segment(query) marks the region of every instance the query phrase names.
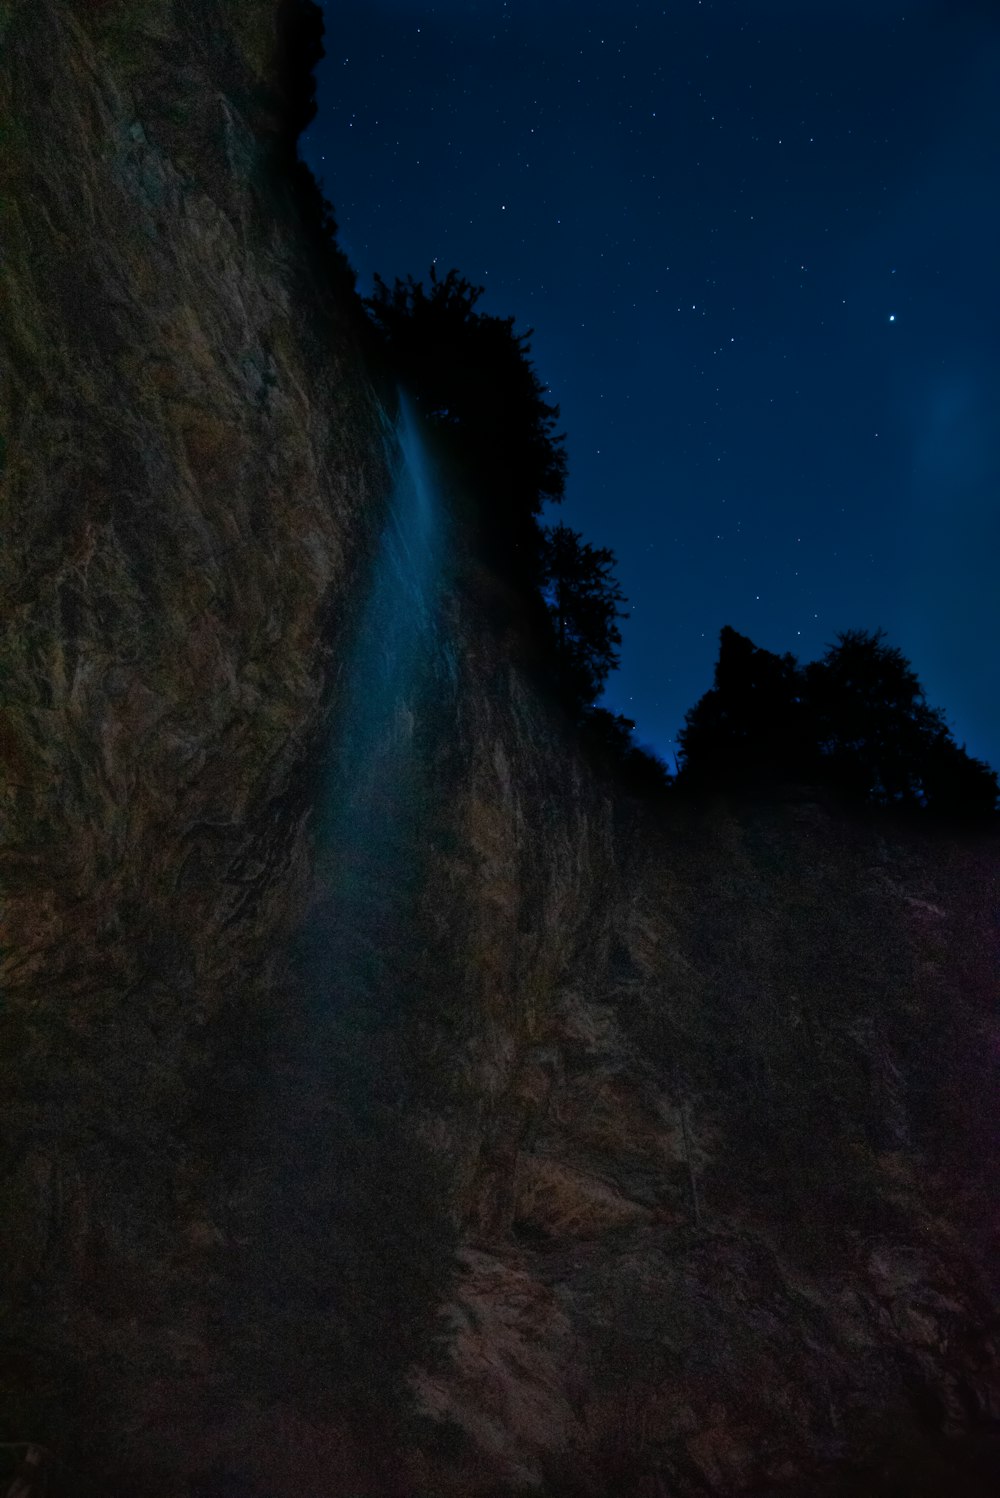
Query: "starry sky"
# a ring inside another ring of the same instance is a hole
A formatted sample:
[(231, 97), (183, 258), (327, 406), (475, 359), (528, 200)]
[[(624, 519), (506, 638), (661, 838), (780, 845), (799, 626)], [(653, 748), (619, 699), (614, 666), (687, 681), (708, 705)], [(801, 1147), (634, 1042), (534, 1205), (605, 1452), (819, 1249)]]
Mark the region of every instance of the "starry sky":
[(996, 0), (462, 0), (324, 0), (327, 56), (319, 70), (319, 112), (302, 149), (335, 207), (342, 243), (367, 295), (373, 273), (425, 277), (432, 261), (487, 287), (480, 308), (531, 329), (534, 366), (562, 413), (570, 470), (562, 518), (594, 544), (612, 547), (629, 604), (620, 666), (604, 702), (638, 721), (637, 738), (670, 758), (684, 713), (710, 684), (720, 628), (728, 623), (766, 648), (813, 660), (841, 629), (882, 627), (912, 662), (932, 702), (972, 753), (1000, 767), (1000, 23)]

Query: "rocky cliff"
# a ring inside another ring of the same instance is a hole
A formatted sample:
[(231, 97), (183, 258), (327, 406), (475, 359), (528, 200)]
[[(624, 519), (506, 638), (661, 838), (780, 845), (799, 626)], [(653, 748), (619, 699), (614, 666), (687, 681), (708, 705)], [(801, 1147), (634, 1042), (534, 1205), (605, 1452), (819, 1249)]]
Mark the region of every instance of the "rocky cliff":
[(591, 776), (524, 669), (494, 583), (457, 538), (453, 505), (406, 407), (372, 385), (348, 288), (330, 269), (290, 182), (296, 104), (287, 83), (297, 7), (268, 0), (9, 0), (0, 6), (2, 173), (0, 797), (2, 801), (0, 1439), (10, 1491), (178, 1498), (423, 1495), (987, 1494), (997, 1482), (997, 843), (854, 819), (806, 790), (769, 803), (629, 804)]

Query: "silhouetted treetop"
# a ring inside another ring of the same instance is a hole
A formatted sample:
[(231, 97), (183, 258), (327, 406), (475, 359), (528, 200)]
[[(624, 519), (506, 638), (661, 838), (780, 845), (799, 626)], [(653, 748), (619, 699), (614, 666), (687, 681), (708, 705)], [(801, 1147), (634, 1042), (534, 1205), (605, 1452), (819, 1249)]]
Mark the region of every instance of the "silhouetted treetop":
[(618, 666), (621, 635), (617, 621), (627, 616), (620, 605), (627, 601), (614, 575), (615, 559), (612, 550), (593, 546), (564, 524), (545, 529), (543, 557), (543, 594), (549, 608), (554, 630), (557, 668), (563, 695), (577, 713), (592, 705), (602, 690), (609, 673)]
[(540, 585), (541, 535), (536, 521), (545, 503), (562, 500), (567, 469), (563, 436), (557, 432), (559, 409), (548, 401), (530, 358), (530, 332), (515, 333), (513, 317), (498, 317), (476, 310), (483, 291), (451, 269), (442, 279), (431, 266), (428, 286), (409, 277), (390, 286), (376, 276), (374, 294), (365, 304), (398, 379), (409, 389), (428, 422), (445, 433), (470, 495), (478, 502), (482, 528), (497, 560), (522, 582)]
[(520, 590), (544, 667), (562, 703), (584, 735), (596, 759), (643, 793), (662, 789), (668, 779), (664, 765), (632, 742), (632, 723), (594, 706), (610, 672), (618, 665), (625, 597), (615, 577), (615, 556), (609, 549), (593, 546), (565, 524), (542, 528), (539, 518), (546, 503), (563, 499), (567, 467), (563, 436), (557, 430), (559, 407), (549, 402), (529, 356), (531, 331), (516, 333), (513, 318), (484, 314), (477, 309), (483, 291), (453, 269), (441, 278), (432, 266), (426, 285), (409, 276), (390, 285), (379, 277), (365, 306), (394, 376), (409, 391), (429, 426), (437, 431), (458, 477), (463, 509), (476, 525), (479, 545), (494, 568)]
[(953, 741), (942, 710), (930, 707), (914, 670), (898, 648), (887, 643), (884, 631), (842, 631), (821, 659), (802, 668), (790, 654), (778, 658), (727, 626), (722, 632), (713, 686), (689, 712), (680, 736), (682, 785), (728, 785), (772, 779), (820, 779), (853, 796), (878, 806), (919, 808), (951, 816), (984, 817), (994, 813), (999, 792), (996, 773)]
[(821, 660), (805, 667), (805, 691), (810, 706), (816, 739), (830, 777), (842, 786), (880, 804), (922, 801), (920, 766), (925, 749), (937, 738), (948, 733), (943, 712), (929, 707), (915, 671), (899, 649), (886, 643), (883, 631), (868, 632), (853, 630), (840, 633)]
[(726, 625), (720, 634), (720, 650), (712, 687), (688, 713), (678, 738), (681, 764), (686, 782), (732, 783), (748, 777), (783, 776), (799, 769), (808, 758), (809, 732), (803, 700), (803, 686), (795, 657), (789, 654), (780, 657), (754, 645), (750, 639)]

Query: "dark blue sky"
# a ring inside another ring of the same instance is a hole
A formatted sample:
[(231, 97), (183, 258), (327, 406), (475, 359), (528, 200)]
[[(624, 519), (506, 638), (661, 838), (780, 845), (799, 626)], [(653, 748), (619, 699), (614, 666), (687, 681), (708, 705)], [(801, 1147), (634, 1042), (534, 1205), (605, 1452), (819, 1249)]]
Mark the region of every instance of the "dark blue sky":
[(596, 544), (612, 546), (633, 611), (607, 704), (638, 720), (638, 737), (668, 755), (685, 711), (710, 684), (720, 627), (728, 623), (769, 649), (815, 658), (839, 629), (885, 627), (970, 751), (1000, 766), (1000, 285), (1000, 0), (470, 0), (326, 0), (327, 57), (320, 69), (320, 115), (303, 144), (336, 209), (343, 244), (367, 293), (373, 273), (424, 276), (432, 260), (488, 288), (480, 308), (533, 328), (533, 362), (561, 408), (571, 472), (562, 517)]

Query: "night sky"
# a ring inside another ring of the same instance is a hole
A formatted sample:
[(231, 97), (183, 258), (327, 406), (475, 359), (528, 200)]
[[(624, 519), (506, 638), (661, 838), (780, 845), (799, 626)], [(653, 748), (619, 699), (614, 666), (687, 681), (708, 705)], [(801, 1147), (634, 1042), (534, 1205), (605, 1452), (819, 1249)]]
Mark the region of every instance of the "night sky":
[(632, 612), (605, 703), (637, 720), (637, 736), (668, 758), (684, 713), (710, 684), (720, 628), (728, 623), (769, 649), (815, 659), (840, 629), (885, 627), (969, 751), (1000, 767), (1000, 503), (1000, 0), (361, 0), (326, 0), (327, 57), (319, 69), (320, 111), (303, 149), (337, 211), (341, 242), (368, 293), (372, 274), (425, 276), (431, 261), (488, 288), (479, 308), (531, 328), (534, 366), (561, 409), (571, 473), (561, 517), (593, 543), (613, 547)]

